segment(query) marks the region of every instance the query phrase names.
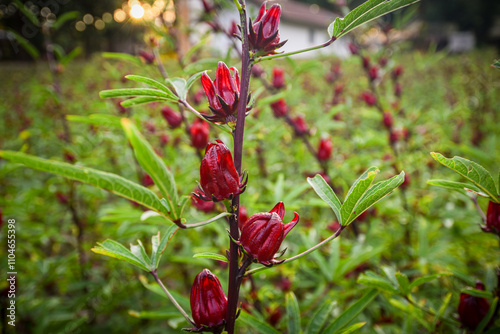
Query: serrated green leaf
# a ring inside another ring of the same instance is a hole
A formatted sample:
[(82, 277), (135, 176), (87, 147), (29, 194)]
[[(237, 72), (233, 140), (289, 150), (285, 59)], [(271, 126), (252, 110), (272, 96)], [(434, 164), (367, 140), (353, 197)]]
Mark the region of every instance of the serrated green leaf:
[(193, 258), (206, 258), (219, 261), (228, 262), (228, 259), (224, 256), (220, 254), (208, 252), (204, 252), (202, 253), (198, 253), (193, 255)]
[(98, 243), (98, 246), (92, 248), (91, 251), (95, 252), (95, 253), (104, 255), (118, 259), (132, 264), (148, 272), (151, 270), (148, 264), (140, 259), (124, 246), (114, 240), (108, 239), (102, 243)]
[[(156, 250), (152, 256), (155, 260), (154, 262), (152, 259), (152, 262), (154, 269), (157, 269), (159, 265), (162, 256), (169, 242), (172, 238), (179, 228), (175, 225), (171, 225), (164, 234)], [(158, 232), (158, 237), (160, 237), (160, 235)]]
[(342, 205), (340, 201), (331, 187), (327, 183), (321, 175), (317, 174), (312, 178), (307, 178), (308, 183), (312, 186), (314, 190), (318, 195), (324, 201), (331, 207), (335, 214), (340, 224), (343, 225), (343, 222), (341, 213), (341, 209)]
[[(152, 147), (137, 129), (133, 123), (129, 119), (123, 118), (121, 122), (123, 129), (133, 148), (137, 160), (141, 166), (151, 177), (168, 203), (170, 210), (179, 202), (175, 181), (173, 176), (161, 158), (157, 155)], [(171, 210), (170, 216), (174, 221), (180, 218), (177, 214), (176, 210)]]
[(404, 177), (405, 173), (401, 172), (400, 174), (393, 177), (387, 180), (378, 182), (368, 189), (368, 190), (358, 202), (357, 206), (355, 207), (354, 214), (351, 218), (352, 222), (360, 215), (369, 208), (378, 202), (382, 199), (390, 194), (400, 185), (404, 182)]
[(435, 279), (439, 278), (443, 276), (449, 276), (454, 275), (451, 273), (446, 272), (442, 273), (425, 276), (418, 278), (411, 282), (409, 289), (411, 291), (415, 288), (423, 284), (431, 281)]
[(331, 314), (335, 305), (332, 301), (328, 299), (318, 308), (311, 318), (307, 326), (305, 333), (310, 334), (319, 334), (324, 326), (327, 319)]
[(368, 0), (350, 12), (343, 18), (336, 18), (334, 22), (329, 25), (328, 30), (329, 35), (339, 38), (361, 25), (377, 18), (391, 12), (412, 4), (417, 2), (420, 0)]
[(388, 280), (372, 272), (368, 271), (368, 272), (361, 274), (358, 279), (357, 282), (361, 284), (387, 292), (393, 294), (399, 294), (399, 290), (395, 288), (393, 284)]
[(485, 197), (489, 197), (489, 196), (481, 192), (481, 191), (478, 187), (473, 184), (458, 182), (451, 181), (438, 179), (433, 179), (435, 180), (429, 180), (428, 179), (427, 184), (441, 187), (458, 191), (463, 194), (467, 194), (466, 193), (468, 190), (467, 189), (474, 191), (476, 193), (480, 193)]
[(100, 92), (99, 94), (101, 98), (127, 97), (131, 96), (135, 97), (138, 96), (142, 96), (155, 97), (159, 101), (163, 101), (178, 102), (178, 98), (174, 96), (174, 97), (161, 90), (157, 89), (147, 88), (124, 88), (120, 89), (105, 90)]
[(358, 204), (360, 200), (369, 188), (378, 172), (378, 169), (375, 167), (371, 167), (357, 179), (351, 187), (341, 207), (342, 225), (349, 225), (354, 219), (357, 215), (355, 209)]
[(401, 291), (404, 296), (408, 295), (410, 291), (409, 289), (410, 283), (408, 278), (405, 274), (400, 272), (396, 272), (395, 275)]
[(120, 53), (106, 52), (105, 52), (101, 54), (104, 58), (115, 59), (123, 60), (128, 61), (135, 64), (139, 66), (143, 65), (141, 60), (137, 57), (129, 54)]
[(138, 245), (135, 245), (131, 244), (130, 247), (130, 251), (143, 263), (147, 264), (147, 266), (151, 271), (151, 269), (150, 265), (151, 261), (148, 256), (142, 243), (139, 239), (138, 241), (137, 239)]
[(161, 83), (153, 79), (147, 77), (136, 75), (126, 75), (125, 78), (138, 82), (141, 82), (147, 84), (156, 88), (164, 92), (170, 97), (174, 99), (175, 99), (175, 95), (173, 93), (168, 87)]
[(18, 152), (10, 151), (0, 151), (0, 157), (13, 162), (23, 164), (28, 167), (39, 170), (59, 175), (104, 189), (127, 199), (137, 202), (139, 204), (168, 216), (168, 213), (158, 198), (153, 192), (146, 188), (115, 174), (105, 172), (89, 168), (76, 166), (66, 163), (44, 159)]
[(350, 326), (341, 331), (339, 334), (348, 334), (353, 333), (364, 326), (367, 323), (365, 322), (359, 322), (361, 323), (357, 323)]
[(491, 304), (488, 312), (484, 318), (482, 320), (474, 332), (474, 334), (479, 334), (483, 332), (483, 331), (486, 327), (495, 313), (496, 311), (497, 306), (499, 297), (496, 297)]
[(431, 156), (443, 165), (453, 170), (477, 186), (481, 191), (489, 196), (491, 200), (497, 203), (500, 203), (497, 189), (493, 179), (489, 172), (485, 168), (474, 162), (458, 156), (456, 156), (450, 159), (445, 157), (439, 153), (433, 152), (432, 151)]
[(298, 302), (296, 297), (294, 293), (291, 291), (286, 294), (286, 308), (288, 324), (288, 334), (300, 334), (301, 329), (300, 328), (300, 312)]
[(257, 333), (262, 334), (280, 334), (280, 332), (275, 329), (267, 323), (262, 320), (255, 317), (255, 316), (251, 315), (245, 311), (242, 311), (238, 319), (239, 320), (244, 323), (248, 326), (254, 329)]
[(96, 125), (100, 125), (116, 127), (121, 127), (121, 117), (111, 115), (99, 114), (92, 114), (88, 116), (72, 115), (67, 115), (66, 118), (68, 121), (77, 122)]
[(477, 297), (490, 299), (493, 298), (493, 294), (491, 292), (477, 289), (469, 288), (463, 288), (462, 290), (461, 288), (461, 293), (464, 293), (473, 296)]
[(361, 313), (374, 299), (378, 295), (379, 291), (372, 289), (367, 292), (363, 297), (358, 300), (339, 316), (325, 329), (324, 334), (331, 334), (338, 333)]

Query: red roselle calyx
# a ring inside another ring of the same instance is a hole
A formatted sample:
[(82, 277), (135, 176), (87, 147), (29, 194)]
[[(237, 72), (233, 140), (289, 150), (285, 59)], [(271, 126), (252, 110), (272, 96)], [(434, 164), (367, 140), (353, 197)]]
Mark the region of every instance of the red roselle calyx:
[(393, 118), (391, 113), (389, 112), (384, 112), (383, 115), (383, 123), (385, 127), (389, 129), (392, 128), (393, 124)]
[(378, 67), (374, 66), (370, 68), (368, 72), (369, 73), (369, 77), (371, 81), (375, 81), (378, 77)]
[(171, 128), (174, 129), (180, 126), (182, 122), (182, 117), (180, 113), (175, 111), (171, 107), (167, 106), (166, 106), (161, 109), (161, 112), (163, 116)]
[(250, 18), (249, 23), (249, 33), (248, 37), (249, 41), (250, 51), (254, 53), (258, 56), (263, 56), (277, 53), (274, 51), (285, 44), (286, 40), (280, 42), (279, 31), (278, 27), (281, 14), (281, 5), (276, 4), (267, 9), (266, 8), (266, 2), (264, 2), (261, 7), (258, 15), (254, 22)]
[(220, 332), (225, 322), (225, 319), (227, 307), (227, 297), (222, 288), (218, 278), (207, 269), (205, 269), (197, 275), (194, 281), (191, 289), (190, 302), (193, 319), (198, 328), (191, 330), (196, 331), (205, 331)]
[(284, 88), (286, 85), (284, 75), (284, 70), (280, 68), (273, 68), (272, 74), (272, 84), (274, 88), (279, 89)]
[(365, 57), (362, 58), (362, 62), (364, 70), (365, 69), (369, 69), (370, 65), (370, 58), (365, 56)]
[(296, 135), (300, 137), (301, 136), (307, 135), (309, 132), (308, 126), (303, 116), (299, 115), (292, 119), (291, 119), (295, 133)]
[(404, 69), (403, 66), (399, 65), (395, 67), (392, 72), (392, 78), (395, 80), (399, 78), (402, 74)]
[(245, 189), (247, 180), (243, 181), (243, 177), (239, 176), (235, 168), (230, 150), (226, 146), (222, 141), (216, 139), (216, 143), (210, 143), (207, 148), (204, 158), (202, 160), (200, 168), (200, 192), (193, 195), (205, 201), (221, 201), (227, 199), (231, 199), (236, 195), (240, 195)]
[(357, 55), (359, 52), (359, 50), (357, 46), (353, 43), (349, 43), (348, 47), (349, 47), (350, 52), (354, 55)]
[(279, 249), (285, 237), (299, 221), (299, 216), (296, 212), (293, 220), (287, 224), (283, 224), (282, 220), (285, 213), (285, 208), (283, 203), (279, 202), (270, 212), (258, 213), (251, 216), (243, 226), (238, 243), (246, 254), (251, 257), (254, 262), (258, 262), (264, 265), (269, 266), (279, 263), (274, 257), (276, 253)]
[[(238, 71), (235, 67), (228, 68), (224, 62), (219, 62), (216, 71), (216, 78), (213, 82), (205, 71), (201, 77), (201, 82), (209, 102), (209, 107), (214, 115), (202, 115), (207, 119), (213, 122), (227, 123), (236, 121), (237, 106), (240, 94), (240, 80)], [(231, 70), (233, 73), (231, 76)]]
[(200, 150), (204, 149), (207, 146), (209, 137), (209, 124), (201, 119), (196, 119), (190, 128), (191, 142), (192, 146)]
[(277, 118), (283, 117), (288, 114), (289, 109), (284, 99), (281, 99), (277, 101), (270, 104), (274, 115)]
[[(474, 331), (489, 311), (490, 306), (488, 301), (486, 298), (478, 297), (473, 296), (466, 293), (461, 293), (458, 308), (459, 319), (463, 327)], [(478, 280), (476, 283), (475, 289), (480, 290), (485, 290), (484, 284)]]
[(491, 232), (500, 235), (500, 204), (490, 201), (488, 207), (486, 218), (486, 226), (482, 229), (486, 232)]
[(317, 156), (317, 157), (319, 161), (326, 161), (330, 159), (331, 157), (333, 145), (331, 139), (329, 138), (324, 138), (320, 140)]
[(372, 93), (368, 91), (366, 91), (361, 94), (361, 99), (369, 106), (373, 106), (376, 104), (377, 100), (376, 96)]

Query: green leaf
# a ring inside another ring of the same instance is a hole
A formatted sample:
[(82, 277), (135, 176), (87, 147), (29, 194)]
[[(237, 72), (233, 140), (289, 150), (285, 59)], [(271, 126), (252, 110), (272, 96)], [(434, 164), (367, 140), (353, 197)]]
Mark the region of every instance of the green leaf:
[(364, 296), (357, 301), (339, 316), (325, 329), (324, 334), (329, 334), (338, 333), (347, 325), (361, 313), (373, 300), (377, 296), (379, 292), (377, 290), (373, 289), (367, 292)]
[(367, 191), (374, 179), (378, 172), (378, 169), (375, 167), (371, 167), (361, 175), (354, 183), (351, 187), (345, 199), (341, 209), (342, 225), (347, 225), (354, 220), (355, 216), (356, 216), (355, 209), (358, 203), (363, 196)]
[(490, 197), (493, 202), (500, 203), (500, 201), (496, 187), (493, 179), (489, 172), (485, 168), (474, 162), (458, 156), (456, 156), (450, 159), (445, 157), (439, 153), (433, 152), (430, 155), (436, 160), (445, 166), (453, 170), (474, 184), (484, 193)]
[(149, 269), (150, 267), (151, 269), (150, 265), (151, 261), (148, 256), (142, 243), (139, 239), (138, 241), (137, 239), (138, 245), (135, 245), (131, 244), (130, 247), (131, 252), (138, 258), (140, 259), (142, 263), (146, 263)]
[(15, 31), (9, 28), (7, 28), (7, 36), (16, 40), (26, 52), (28, 52), (32, 58), (36, 59), (39, 58), (40, 54), (38, 50), (34, 45), (21, 35), (19, 34)]
[(404, 273), (398, 272), (396, 272), (395, 275), (401, 291), (404, 296), (408, 295), (410, 292), (409, 288), (410, 284), (408, 277)]
[(473, 296), (482, 298), (486, 298), (490, 299), (494, 297), (493, 296), (491, 292), (477, 289), (469, 288), (465, 288), (461, 290), (461, 293), (464, 293)]
[(13, 0), (12, 3), (29, 19), (32, 24), (38, 27), (40, 27), (40, 22), (35, 14), (22, 3), (18, 0)]
[(143, 65), (141, 60), (137, 57), (129, 54), (119, 53), (105, 52), (101, 55), (105, 58), (116, 59), (123, 60), (136, 64), (136, 65), (141, 66)]
[(91, 251), (95, 252), (95, 253), (104, 255), (118, 259), (132, 264), (148, 272), (151, 271), (148, 263), (144, 261), (121, 244), (113, 240), (108, 239), (102, 243), (98, 243), (98, 246), (92, 248)]
[(361, 323), (357, 323), (350, 326), (341, 331), (340, 334), (348, 334), (353, 333), (364, 326), (367, 323), (365, 322), (359, 322)]
[(493, 301), (488, 312), (484, 318), (482, 320), (474, 332), (474, 334), (479, 334), (483, 332), (483, 331), (486, 327), (495, 313), (498, 302), (499, 297), (496, 297)]
[(154, 87), (164, 92), (170, 96), (171, 97), (175, 99), (175, 95), (173, 93), (168, 87), (161, 83), (153, 79), (147, 77), (136, 75), (126, 75), (125, 78), (135, 81), (144, 83)]
[(420, 0), (368, 0), (350, 12), (343, 18), (336, 18), (334, 22), (328, 27), (328, 31), (329, 35), (334, 37), (339, 38), (361, 25), (377, 18), (391, 12), (412, 4), (417, 2)]
[(319, 334), (325, 323), (327, 319), (331, 314), (335, 305), (332, 301), (328, 299), (318, 308), (311, 318), (307, 326), (305, 333), (310, 334)]
[(105, 172), (89, 168), (76, 166), (66, 163), (44, 159), (18, 152), (10, 151), (0, 151), (0, 157), (13, 162), (23, 164), (28, 167), (39, 170), (59, 175), (104, 189), (125, 198), (136, 202), (150, 209), (168, 216), (168, 213), (156, 195), (150, 190), (144, 187), (115, 174)]
[(428, 179), (427, 184), (441, 187), (458, 191), (463, 194), (466, 194), (467, 191), (472, 191), (477, 194), (481, 194), (481, 196), (488, 197), (490, 197), (489, 196), (481, 192), (481, 190), (476, 186), (475, 185), (466, 183), (450, 181), (446, 180), (435, 179), (433, 180), (429, 180)]
[(176, 311), (141, 311), (129, 310), (128, 313), (130, 316), (143, 319), (164, 319), (175, 318), (180, 317), (179, 313), (176, 309)]
[(262, 334), (280, 334), (280, 332), (275, 329), (267, 323), (264, 321), (252, 315), (251, 315), (245, 311), (242, 311), (238, 319), (249, 327), (254, 329), (257, 333)]
[(154, 269), (158, 268), (161, 258), (169, 242), (172, 238), (179, 228), (177, 225), (171, 225), (167, 231), (165, 232), (163, 237), (160, 242), (160, 232), (155, 236), (153, 236), (154, 241), (152, 241), (152, 246), (153, 244), (152, 251), (151, 262)]
[(435, 279), (439, 278), (443, 276), (451, 276), (454, 274), (447, 272), (442, 272), (444, 273), (435, 274), (421, 277), (417, 279), (416, 279), (410, 284), (409, 289), (411, 291), (415, 288), (423, 284), (431, 281)]
[(108, 126), (117, 127), (121, 127), (121, 117), (111, 115), (99, 114), (92, 114), (88, 116), (72, 115), (67, 115), (66, 118), (68, 121), (84, 123), (88, 124)]
[(71, 12), (66, 12), (61, 15), (57, 17), (56, 21), (52, 24), (52, 29), (57, 30), (68, 21), (79, 18), (80, 13), (77, 11), (69, 11)]
[(177, 204), (174, 208), (178, 217), (182, 217), (182, 214), (186, 205), (191, 198), (190, 196), (186, 195), (182, 196), (181, 196)]
[(188, 88), (187, 87), (187, 83), (185, 79), (181, 78), (173, 78), (171, 79), (167, 79), (166, 81), (172, 85), (176, 94), (180, 100), (185, 101), (187, 97)]
[[(120, 102), (121, 105), (126, 108), (135, 106), (137, 105), (149, 103), (158, 101), (160, 100), (156, 97), (140, 96), (142, 97), (137, 97), (124, 100), (125, 101)], [(162, 101), (166, 101), (162, 99), (159, 101)]]
[(288, 334), (300, 334), (301, 329), (300, 328), (300, 312), (298, 302), (296, 297), (294, 293), (291, 291), (286, 294), (286, 307), (288, 323)]
[(399, 295), (399, 290), (394, 287), (392, 283), (388, 280), (372, 272), (368, 271), (368, 272), (361, 274), (358, 279), (357, 282), (364, 285), (384, 291), (393, 294)]
[(437, 325), (440, 318), (441, 319), (442, 318), (450, 302), (453, 295), (451, 292), (444, 297), (443, 302), (441, 306), (435, 316), (433, 323), (433, 331), (435, 331)]
[(331, 187), (327, 183), (321, 175), (317, 174), (312, 178), (307, 178), (308, 183), (311, 185), (320, 198), (324, 200), (333, 210), (340, 224), (343, 225), (343, 222), (341, 213), (341, 209), (342, 205), (340, 201)]
[(66, 65), (69, 63), (82, 52), (82, 48), (80, 47), (75, 47), (73, 50), (64, 57), (62, 58), (60, 62), (62, 65)]
[[(152, 147), (137, 129), (133, 123), (129, 119), (123, 118), (121, 122), (123, 129), (133, 148), (137, 160), (141, 166), (151, 177), (168, 203), (170, 210), (179, 202), (174, 177), (161, 158), (157, 155)], [(180, 218), (175, 210), (172, 210), (169, 213), (173, 220), (177, 220)]]
[(161, 90), (149, 88), (122, 88), (124, 89), (119, 89), (105, 90), (100, 92), (99, 94), (101, 98), (127, 97), (130, 96), (143, 96), (154, 97), (158, 101), (163, 101), (161, 100), (172, 102), (178, 102), (178, 98), (167, 93)]
[(208, 252), (204, 252), (202, 253), (198, 253), (193, 255), (193, 258), (206, 258), (219, 261), (228, 262), (228, 259), (224, 256), (220, 254)]
[(378, 182), (368, 189), (368, 190), (359, 201), (357, 206), (355, 208), (355, 213), (353, 217), (351, 217), (351, 221), (353, 221), (366, 210), (378, 202), (382, 199), (390, 194), (400, 185), (404, 182), (404, 177), (405, 173), (401, 172), (400, 174), (393, 177), (387, 180)]
[(189, 90), (195, 82), (199, 80), (201, 76), (204, 72), (204, 70), (193, 75), (187, 80), (186, 89), (187, 90)]
[(500, 69), (500, 58), (499, 60), (495, 60), (493, 64), (491, 65), (493, 68)]

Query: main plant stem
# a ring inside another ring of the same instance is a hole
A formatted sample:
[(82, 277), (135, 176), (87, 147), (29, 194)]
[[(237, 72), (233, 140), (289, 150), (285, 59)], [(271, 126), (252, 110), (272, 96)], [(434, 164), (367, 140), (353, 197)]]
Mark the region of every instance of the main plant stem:
[[(241, 78), (236, 127), (233, 133), (234, 143), (234, 163), (237, 171), (241, 176), (244, 129), (246, 110), (252, 62), (250, 58), (248, 40), (247, 22), (245, 5), (245, 1), (241, 0), (239, 9), (240, 15), (242, 38), (242, 74)], [(230, 240), (230, 249), (229, 253), (230, 257), (229, 268), (228, 297), (228, 303), (226, 319), (226, 330), (229, 334), (233, 334), (236, 317), (241, 279), (239, 264), (238, 245), (232, 240)], [(239, 216), (239, 194), (233, 198), (231, 208), (232, 214), (229, 219), (231, 239), (239, 240), (238, 220)]]

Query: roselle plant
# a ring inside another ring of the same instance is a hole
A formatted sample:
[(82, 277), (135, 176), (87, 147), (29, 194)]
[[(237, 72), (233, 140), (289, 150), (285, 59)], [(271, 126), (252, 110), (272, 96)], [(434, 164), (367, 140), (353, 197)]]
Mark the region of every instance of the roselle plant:
[[(152, 237), (149, 255), (141, 241), (129, 249), (114, 240), (107, 240), (92, 248), (94, 252), (126, 261), (151, 274), (161, 289), (186, 320), (191, 330), (235, 333), (235, 320), (239, 314), (243, 322), (253, 321), (253, 316), (239, 309), (239, 291), (243, 279), (274, 266), (282, 266), (304, 257), (337, 238), (360, 215), (399, 186), (404, 180), (404, 172), (387, 180), (372, 184), (379, 171), (374, 167), (369, 168), (353, 183), (343, 201), (339, 200), (335, 192), (320, 175), (308, 178), (308, 182), (319, 196), (332, 209), (340, 227), (331, 236), (300, 253), (287, 258), (282, 258), (281, 245), (285, 237), (300, 226), (298, 212), (288, 224), (283, 223), (285, 213), (284, 204), (280, 202), (269, 212), (253, 212), (246, 222), (240, 224), (241, 212), (240, 196), (246, 187), (252, 187), (252, 177), (247, 180), (242, 169), (245, 125), (245, 117), (251, 114), (253, 104), (249, 89), (252, 68), (256, 63), (326, 47), (361, 24), (416, 1), (392, 1), (369, 0), (342, 19), (336, 19), (328, 29), (330, 39), (317, 47), (285, 53), (278, 53), (284, 43), (279, 36), (280, 6), (275, 4), (269, 8), (264, 3), (255, 19), (248, 17), (245, 1), (234, 1), (240, 15), (241, 71), (218, 61), (215, 83), (205, 71), (216, 70), (207, 68), (187, 79), (168, 76), (155, 52), (146, 61), (152, 65), (156, 60), (163, 81), (136, 75), (127, 75), (127, 79), (148, 85), (149, 88), (127, 88), (101, 91), (102, 98), (132, 97), (120, 103), (124, 108), (154, 102), (168, 103), (171, 108), (179, 108), (180, 120), (186, 120), (185, 112), (189, 112), (198, 118), (185, 128), (190, 133), (192, 146), (199, 150), (206, 148), (200, 167), (200, 188), (194, 191), (198, 199), (208, 202), (223, 202), (225, 211), (207, 220), (199, 222), (188, 222), (183, 210), (190, 199), (190, 194), (179, 196), (175, 176), (131, 119), (104, 115), (85, 118), (85, 122), (123, 130), (134, 152), (136, 161), (152, 181), (143, 186), (118, 175), (90, 168), (40, 158), (19, 152), (0, 151), (2, 158), (98, 187), (135, 202), (148, 209), (147, 215), (161, 217), (169, 226), (163, 234), (159, 232)], [(217, 277), (206, 268), (195, 278), (191, 292), (191, 317), (184, 309), (160, 279), (158, 272), (161, 257), (172, 237), (181, 239), (183, 230), (201, 227), (225, 217), (229, 225), (229, 251), (225, 254), (203, 254), (202, 257), (229, 262), (227, 296)], [(377, 296), (377, 290), (371, 290), (327, 326), (327, 317), (332, 307), (321, 307), (311, 327), (326, 327), (325, 332), (330, 333), (346, 330), (355, 330), (364, 324), (358, 324), (348, 327), (349, 322)], [(302, 115), (287, 116), (286, 100), (280, 100), (276, 114), (286, 118), (296, 136), (307, 138), (310, 129)], [(188, 100), (191, 87), (200, 81), (206, 94), (211, 113), (198, 111)], [(287, 294), (288, 327), (291, 332), (300, 332), (299, 302), (292, 291)], [(322, 140), (315, 158), (325, 162), (331, 154), (331, 143)], [(163, 115), (171, 128), (179, 127), (180, 122), (175, 110), (163, 109)], [(232, 145), (219, 139), (208, 143), (208, 123), (227, 139), (232, 136)], [(412, 287), (406, 277), (398, 275), (401, 279), (401, 288), (408, 293)], [(272, 332), (268, 325), (257, 320), (261, 332)], [(275, 88), (283, 88), (283, 83), (276, 80)], [(83, 118), (72, 117), (73, 121), (83, 121)], [(227, 146), (233, 146), (232, 155)], [(154, 191), (146, 187), (155, 185)]]

